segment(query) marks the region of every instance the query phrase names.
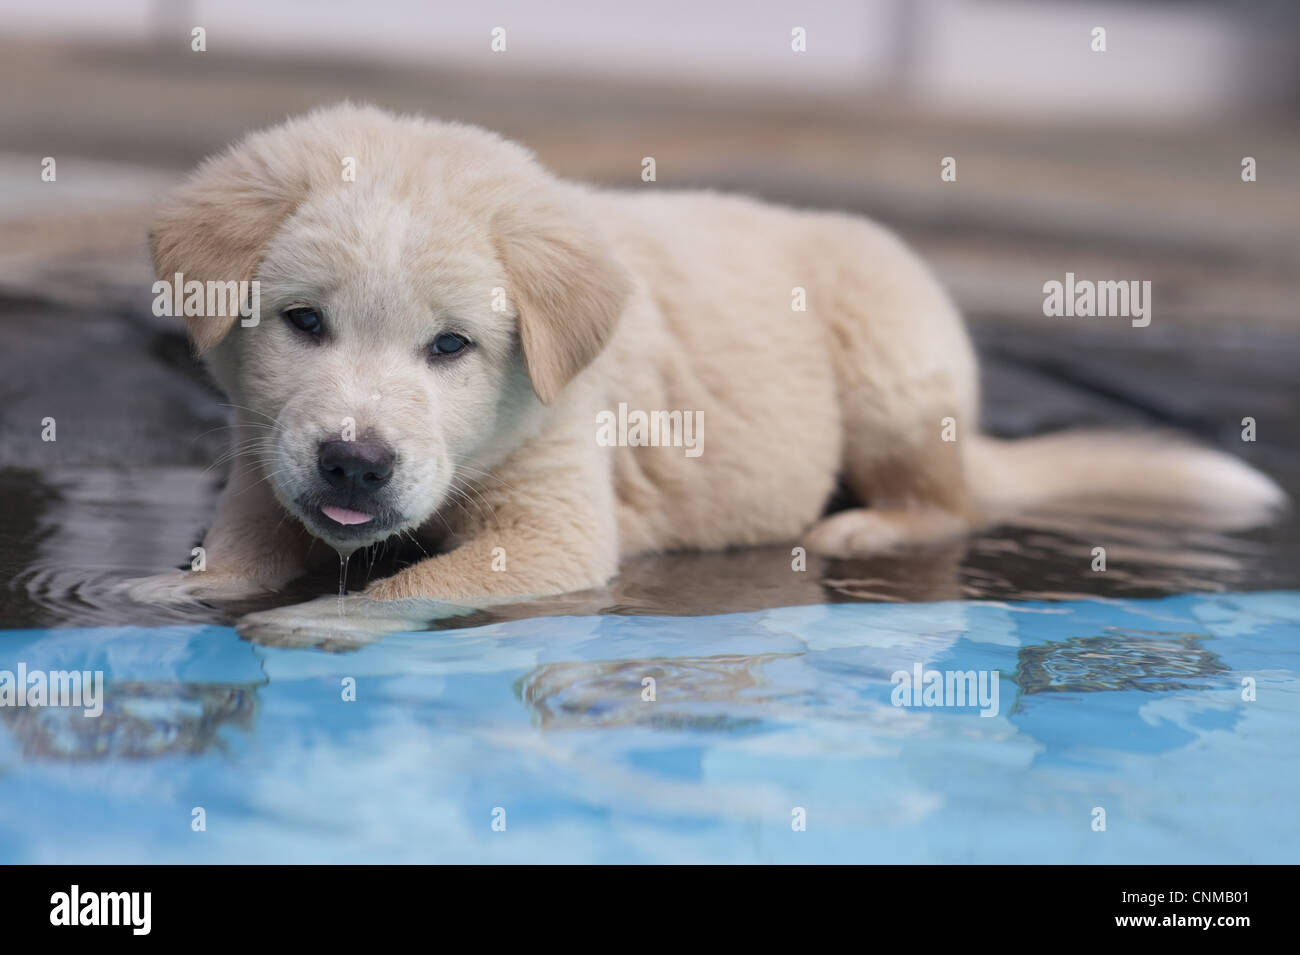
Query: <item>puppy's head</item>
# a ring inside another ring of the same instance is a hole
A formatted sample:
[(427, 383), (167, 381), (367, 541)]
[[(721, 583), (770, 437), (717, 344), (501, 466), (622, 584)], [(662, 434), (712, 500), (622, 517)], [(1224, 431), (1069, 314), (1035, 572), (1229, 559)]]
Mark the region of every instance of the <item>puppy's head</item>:
[(576, 193), (545, 173), (525, 150), (480, 129), (391, 116), (378, 110), (345, 106), (322, 111), (251, 137), (230, 151), (206, 162), (165, 204), (150, 235), (156, 268), (163, 281), (257, 282), (257, 314), (241, 321), (238, 315), (196, 315), (185, 318), (192, 340), (236, 405), (241, 437), (281, 504), (317, 536), (344, 552), (423, 524), (468, 483), (480, 478), (534, 429), (537, 415), (605, 347), (628, 292), (628, 279), (570, 200)]

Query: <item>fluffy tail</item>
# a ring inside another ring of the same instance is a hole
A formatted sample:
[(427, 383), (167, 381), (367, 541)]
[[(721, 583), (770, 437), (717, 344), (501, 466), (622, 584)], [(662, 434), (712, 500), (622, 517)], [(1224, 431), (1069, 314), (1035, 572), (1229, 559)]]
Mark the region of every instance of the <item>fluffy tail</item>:
[(1039, 506), (1065, 507), (1071, 511), (1119, 516), (1128, 515), (1222, 529), (1237, 529), (1266, 523), (1287, 504), (1287, 495), (1268, 477), (1232, 456), (1159, 434), (1094, 431), (1069, 431), (1010, 441), (980, 436), (967, 447), (966, 468), (977, 504), (986, 515), (994, 517)]

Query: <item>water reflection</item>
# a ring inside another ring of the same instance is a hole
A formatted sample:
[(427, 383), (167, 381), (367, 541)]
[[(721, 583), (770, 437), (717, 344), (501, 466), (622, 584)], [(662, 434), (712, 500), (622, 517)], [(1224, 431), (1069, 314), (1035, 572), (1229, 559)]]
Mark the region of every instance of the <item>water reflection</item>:
[(582, 727), (646, 726), (665, 729), (730, 732), (758, 722), (757, 716), (724, 712), (708, 704), (761, 704), (768, 701), (766, 696), (746, 693), (762, 685), (760, 670), (766, 662), (790, 655), (765, 654), (750, 656), (681, 657), (669, 659), (621, 660), (590, 663), (572, 662), (549, 664), (535, 669), (519, 681), (516, 688), (521, 700), (533, 710), (539, 728), (553, 730)]
[(1214, 678), (1231, 670), (1212, 651), (1200, 645), (1200, 635), (1121, 631), (1110, 634), (1070, 639), (1066, 641), (1022, 648), (1019, 657), (1018, 683), (1023, 694), (1051, 692), (1091, 692), (1133, 689), (1148, 692), (1207, 689), (1214, 685)]
[(39, 707), (0, 707), (0, 719), (17, 743), (24, 758), (42, 760), (150, 759), (180, 755), (196, 755), (224, 745), (220, 733), (226, 726), (252, 731), (256, 712), (256, 686), (235, 684), (155, 683), (124, 681), (106, 687), (103, 713), (94, 718), (85, 718), (81, 708)]
[[(17, 861), (575, 861), (791, 861), (856, 859), (1125, 862), (1153, 857), (1174, 861), (1276, 859), (1295, 846), (1275, 825), (1300, 795), (1297, 744), (1300, 594), (1278, 593), (1036, 604), (852, 602), (798, 606), (713, 617), (606, 614), (507, 621), (442, 633), (398, 632), (346, 654), (252, 645), (224, 626), (13, 630), (0, 637), (0, 667), (103, 670), (107, 709), (99, 720), (55, 710), (0, 712), (0, 806), (0, 858)], [(1004, 704), (1018, 682), (1024, 705), (984, 718), (970, 708), (892, 706), (890, 673), (918, 662), (927, 668), (1002, 673)], [(1088, 808), (1102, 804), (1132, 838), (1100, 840), (1088, 827)], [(206, 807), (211, 831), (199, 838), (189, 829), (194, 806)], [(808, 833), (791, 834), (791, 806), (808, 809)], [(1234, 678), (1250, 676), (1258, 683), (1258, 701), (1245, 702)], [(508, 835), (491, 830), (492, 810), (509, 812)], [(347, 678), (355, 680), (355, 703), (340, 694)], [(1209, 850), (1197, 833), (1224, 833)], [(645, 700), (645, 679), (654, 679), (655, 701)]]

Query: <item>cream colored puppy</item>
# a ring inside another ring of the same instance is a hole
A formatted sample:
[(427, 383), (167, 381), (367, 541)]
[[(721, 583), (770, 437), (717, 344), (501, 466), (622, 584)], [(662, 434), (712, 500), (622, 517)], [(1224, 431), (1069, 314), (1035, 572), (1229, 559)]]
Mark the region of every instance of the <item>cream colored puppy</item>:
[[(889, 232), (857, 217), (790, 210), (710, 193), (607, 192), (555, 179), (524, 149), (484, 130), (345, 105), (317, 112), (257, 134), (203, 164), (163, 207), (151, 236), (158, 274), (165, 280), (258, 282), (258, 321), (195, 316), (186, 319), (195, 345), (236, 408), (236, 462), (205, 543), (207, 570), (168, 581), (168, 593), (221, 598), (278, 589), (305, 570), (313, 537), (316, 557), (349, 552), (399, 534), (435, 540), (434, 555), (368, 587), (372, 597), (472, 598), (562, 592), (601, 585), (617, 572), (621, 554), (793, 541), (830, 556), (865, 555), (960, 535), (997, 512), (1051, 498), (1141, 498), (1256, 520), (1284, 499), (1273, 482), (1229, 457), (1183, 445), (1104, 435), (1067, 435), (1008, 444), (979, 437), (977, 366), (962, 320), (925, 266)], [(840, 477), (863, 505), (823, 519), (823, 510)]]

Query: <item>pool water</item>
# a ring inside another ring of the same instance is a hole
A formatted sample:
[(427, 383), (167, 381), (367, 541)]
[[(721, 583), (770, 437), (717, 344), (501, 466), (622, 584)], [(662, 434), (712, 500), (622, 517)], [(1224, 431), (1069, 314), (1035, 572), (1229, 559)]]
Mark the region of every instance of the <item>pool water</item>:
[[(592, 614), (501, 619), (478, 626), (394, 634), (345, 652), (257, 645), (222, 625), (68, 627), (0, 632), (0, 670), (100, 670), (105, 680), (102, 716), (87, 719), (77, 708), (0, 707), (0, 862), (873, 862), (1228, 863), (1295, 862), (1300, 844), (1300, 591), (1120, 599), (813, 604), (707, 616)], [(904, 693), (900, 673), (981, 674), (984, 707)]]

